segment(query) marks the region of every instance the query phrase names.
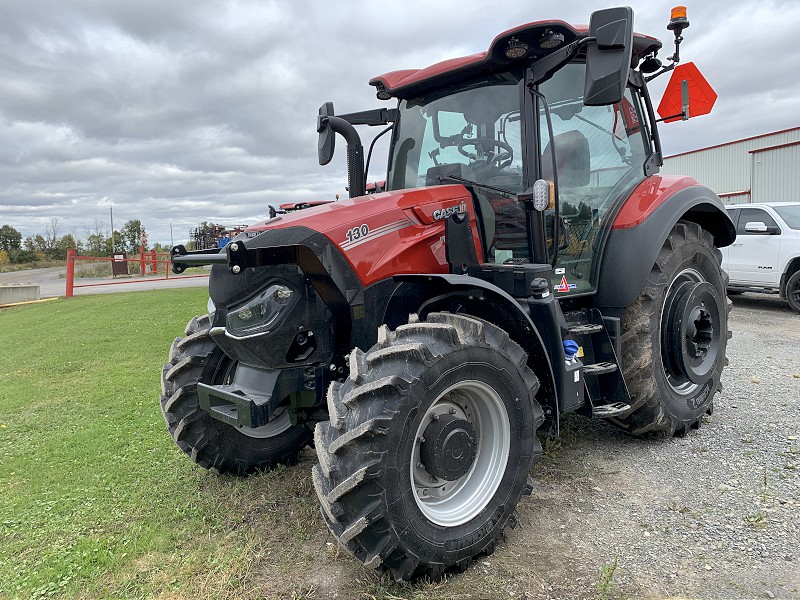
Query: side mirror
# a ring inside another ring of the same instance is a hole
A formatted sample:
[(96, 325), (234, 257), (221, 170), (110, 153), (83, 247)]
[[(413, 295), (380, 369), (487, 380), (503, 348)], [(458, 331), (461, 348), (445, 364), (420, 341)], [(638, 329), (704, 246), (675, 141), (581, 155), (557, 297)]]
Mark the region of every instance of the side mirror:
[(764, 223), (759, 221), (757, 222), (747, 222), (745, 226), (745, 231), (749, 233), (758, 233), (770, 235), (774, 235), (779, 233), (779, 228), (775, 226), (768, 226)]
[(586, 49), (586, 68), (584, 104), (588, 106), (599, 106), (610, 105), (621, 101), (627, 83), (633, 48), (633, 10), (629, 7), (618, 7), (593, 12), (590, 19), (589, 37), (594, 37), (595, 41), (589, 43)]
[(745, 231), (751, 233), (767, 233), (767, 226), (762, 222), (747, 222), (745, 226)]
[(326, 102), (320, 107), (317, 125), (317, 132), (319, 133), (318, 146), (318, 157), (320, 165), (327, 165), (331, 160), (334, 154), (335, 146), (335, 133), (330, 125), (329, 118), (335, 115), (333, 102)]

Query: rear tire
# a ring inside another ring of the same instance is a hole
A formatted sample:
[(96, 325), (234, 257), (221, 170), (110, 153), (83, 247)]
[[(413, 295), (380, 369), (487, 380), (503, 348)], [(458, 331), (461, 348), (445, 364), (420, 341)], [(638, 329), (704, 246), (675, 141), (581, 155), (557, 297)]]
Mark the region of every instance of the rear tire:
[(800, 270), (798, 270), (788, 278), (784, 291), (786, 299), (793, 311), (800, 314)]
[(169, 363), (163, 367), (161, 381), (162, 385), (161, 406), (163, 415), (173, 440), (195, 462), (203, 468), (241, 475), (270, 468), (278, 464), (293, 464), (297, 462), (300, 450), (310, 442), (312, 433), (305, 425), (292, 425), (285, 408), (264, 426), (243, 431), (212, 418), (208, 413), (200, 408), (197, 393), (197, 383), (222, 384), (231, 377), (236, 365), (216, 344), (209, 335), (210, 323), (208, 316), (194, 317), (186, 327), (186, 338), (177, 338), (171, 347)]
[(333, 383), (327, 392), (330, 421), (316, 425), (315, 444), (319, 460), (311, 475), (330, 531), (366, 566), (390, 571), (398, 581), (423, 576), (437, 580), (448, 567), (465, 568), (475, 555), (492, 553), (495, 541), (507, 525), (515, 526), (514, 510), (521, 496), (531, 492), (528, 470), (542, 449), (535, 435), (544, 415), (534, 397), (539, 387), (536, 377), (527, 366), (525, 352), (499, 328), (474, 318), (446, 313), (431, 313), (423, 323), (415, 319), (392, 332), (385, 326), (380, 328), (378, 344), (365, 353), (356, 348), (350, 355), (350, 377), (343, 383)]
[(634, 304), (627, 309), (622, 322), (622, 367), (632, 400), (632, 408), (628, 416), (610, 420), (633, 435), (682, 436), (691, 428), (699, 427), (704, 414), (713, 411), (713, 397), (720, 387), (721, 372), (726, 363), (725, 352), (730, 333), (726, 322), (732, 305), (726, 294), (727, 275), (720, 269), (721, 253), (714, 245), (712, 235), (695, 223), (680, 221), (674, 227), (665, 241), (644, 288)]

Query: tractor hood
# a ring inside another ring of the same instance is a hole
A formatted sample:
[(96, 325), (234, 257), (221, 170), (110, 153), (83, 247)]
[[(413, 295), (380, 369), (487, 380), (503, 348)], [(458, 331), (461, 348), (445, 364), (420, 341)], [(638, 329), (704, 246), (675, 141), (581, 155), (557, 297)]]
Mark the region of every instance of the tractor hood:
[(282, 215), (248, 228), (242, 235), (247, 246), (269, 247), (271, 233), (294, 227), (302, 227), (322, 234), (336, 246), (353, 268), (363, 285), (368, 285), (388, 276), (410, 273), (445, 273), (449, 271), (444, 248), (444, 221), (453, 213), (470, 213), (477, 250), (481, 253), (471, 195), (463, 185), (446, 185), (378, 193), (305, 209), (291, 214)]

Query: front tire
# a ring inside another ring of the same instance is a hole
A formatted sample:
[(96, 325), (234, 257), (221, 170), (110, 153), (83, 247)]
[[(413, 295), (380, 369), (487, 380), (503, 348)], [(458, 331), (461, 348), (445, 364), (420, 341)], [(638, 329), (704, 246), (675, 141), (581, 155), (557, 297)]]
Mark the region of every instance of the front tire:
[(397, 580), (426, 576), (437, 580), (447, 567), (465, 567), (475, 555), (492, 552), (494, 542), (507, 525), (516, 525), (514, 510), (521, 496), (531, 492), (528, 471), (542, 449), (535, 435), (544, 417), (535, 397), (539, 382), (527, 365), (525, 352), (499, 328), (474, 318), (446, 313), (431, 313), (423, 323), (415, 318), (393, 332), (383, 325), (376, 345), (365, 353), (356, 348), (350, 355), (350, 377), (343, 383), (333, 383), (328, 392), (329, 422), (316, 425), (315, 444), (319, 460), (311, 475), (330, 531), (366, 566), (391, 571)]
[(622, 367), (632, 400), (632, 408), (627, 416), (611, 421), (634, 435), (683, 436), (692, 428), (699, 427), (703, 414), (713, 410), (713, 397), (720, 387), (721, 372), (726, 363), (725, 352), (730, 333), (726, 322), (732, 305), (726, 295), (727, 275), (720, 269), (721, 253), (714, 245), (713, 237), (696, 223), (679, 221), (667, 237), (652, 269), (646, 285), (633, 305), (627, 309), (622, 322)]
[(209, 335), (210, 323), (208, 316), (194, 317), (186, 327), (186, 338), (177, 338), (171, 347), (169, 363), (163, 367), (161, 381), (162, 385), (161, 404), (162, 412), (173, 441), (195, 462), (203, 468), (241, 475), (270, 468), (278, 464), (293, 464), (297, 462), (300, 450), (310, 442), (312, 433), (306, 425), (291, 425), (287, 409), (279, 410), (270, 422), (261, 427), (240, 430), (214, 419), (198, 405), (197, 382), (215, 385), (225, 383), (231, 378), (237, 363), (227, 357)]

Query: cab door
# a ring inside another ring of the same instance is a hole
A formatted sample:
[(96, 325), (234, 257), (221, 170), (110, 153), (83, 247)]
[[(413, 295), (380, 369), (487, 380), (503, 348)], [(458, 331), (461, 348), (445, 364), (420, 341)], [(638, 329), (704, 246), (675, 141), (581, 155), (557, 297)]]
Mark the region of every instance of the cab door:
[(740, 208), (738, 217), (736, 241), (729, 247), (727, 259), (728, 273), (732, 282), (766, 286), (777, 286), (780, 275), (777, 269), (781, 238), (781, 228), (766, 210), (759, 208)]
[[(645, 130), (638, 96), (627, 88), (620, 103), (607, 106), (587, 106), (583, 104), (585, 66), (582, 62), (567, 65), (538, 87), (545, 97), (550, 110), (552, 137), (543, 103), (539, 101), (539, 145), (541, 156), (541, 178), (552, 180), (556, 174), (558, 184), (558, 218), (553, 210), (546, 212), (546, 226), (550, 256), (558, 252), (551, 284), (557, 298), (595, 292), (598, 275), (596, 265), (609, 226), (606, 217), (613, 205), (644, 178), (643, 165), (646, 158)], [(557, 238), (558, 248), (552, 248)]]

